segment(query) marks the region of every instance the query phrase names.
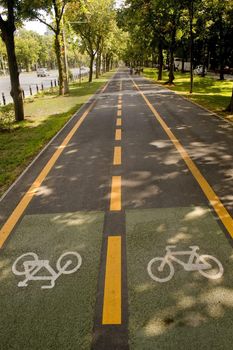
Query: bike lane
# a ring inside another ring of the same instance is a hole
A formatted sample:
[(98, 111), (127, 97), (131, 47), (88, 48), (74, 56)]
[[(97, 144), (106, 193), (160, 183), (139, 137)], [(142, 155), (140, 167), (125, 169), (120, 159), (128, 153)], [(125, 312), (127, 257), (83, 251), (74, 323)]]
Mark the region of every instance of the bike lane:
[[(231, 349), (233, 337), (231, 333), (233, 300), (232, 276), (233, 258), (229, 232), (223, 226), (203, 192), (182, 158), (132, 82), (129, 77), (123, 84), (123, 164), (122, 199), (126, 215), (128, 292), (129, 308), (129, 341), (131, 349), (195, 349), (199, 348), (212, 349)], [(149, 262), (156, 257), (165, 257), (166, 247), (175, 245), (172, 251), (180, 252), (184, 251), (191, 252), (191, 246), (198, 246), (197, 256), (205, 254), (213, 256), (224, 268), (223, 276), (218, 275), (219, 269), (216, 260), (212, 260), (214, 268), (211, 272), (212, 277), (221, 277), (216, 279), (206, 278), (198, 271), (201, 267), (189, 262), (190, 253), (185, 257), (179, 257), (182, 262), (173, 262), (174, 276), (169, 280), (169, 267), (167, 263), (163, 272), (159, 272), (156, 264), (152, 265), (151, 271), (154, 276), (168, 278), (167, 282), (153, 280), (147, 271)], [(150, 95), (156, 94), (156, 89), (151, 88)], [(175, 111), (177, 107), (175, 102), (172, 107)], [(194, 271), (186, 271), (191, 267)]]
[[(75, 132), (66, 146), (56, 146), (55, 151), (62, 147), (62, 152), (36, 191), (1, 251), (0, 260), (0, 306), (1, 312), (0, 339), (1, 349), (90, 349), (91, 345), (97, 283), (98, 278), (104, 219), (104, 212), (109, 204), (110, 178), (110, 172), (113, 156), (113, 147), (115, 128), (115, 116), (117, 112), (117, 93), (119, 89), (119, 82), (112, 80), (104, 92), (99, 95), (96, 104), (89, 112), (79, 130)], [(28, 255), (15, 266), (16, 271), (22, 272), (28, 269), (27, 275), (13, 275), (12, 266), (16, 259), (26, 253), (37, 254), (39, 262), (35, 261), (35, 255)], [(74, 253), (81, 255), (82, 263), (78, 270), (66, 275), (80, 263)], [(59, 259), (65, 252), (72, 252), (66, 257), (58, 264)], [(39, 264), (41, 268), (37, 273), (33, 274), (33, 267)], [(53, 273), (53, 280), (45, 280)], [(43, 289), (44, 285), (53, 288)], [(67, 264), (63, 274), (61, 270)]]

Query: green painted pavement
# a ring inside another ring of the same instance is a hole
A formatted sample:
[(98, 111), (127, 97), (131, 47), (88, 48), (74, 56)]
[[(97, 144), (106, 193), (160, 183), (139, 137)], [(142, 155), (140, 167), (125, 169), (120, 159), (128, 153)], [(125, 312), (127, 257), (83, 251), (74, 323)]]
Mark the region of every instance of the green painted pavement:
[[(0, 257), (0, 308), (1, 312), (0, 333), (0, 349), (12, 349), (29, 350), (44, 349), (62, 349), (90, 349), (93, 320), (93, 312), (95, 303), (98, 273), (103, 227), (103, 214), (98, 212), (84, 213), (79, 212), (62, 214), (25, 216), (18, 228), (11, 238)], [(20, 288), (16, 285), (25, 277), (12, 275), (11, 268), (16, 258), (27, 252), (34, 252), (42, 259), (49, 259), (51, 267), (56, 268), (56, 262), (60, 255), (67, 251), (74, 251), (79, 253), (83, 260), (81, 268), (73, 274), (59, 276), (53, 289), (41, 289), (41, 285), (50, 284), (44, 281), (29, 281), (28, 287)]]
[[(233, 253), (230, 245), (208, 208), (200, 207), (192, 207), (188, 208), (179, 208), (132, 210), (126, 212), (127, 244), (128, 283), (129, 293), (129, 315), (130, 348), (136, 350), (148, 350), (187, 349), (191, 350), (202, 349), (232, 349), (233, 335), (232, 329), (233, 323), (232, 313), (233, 309)], [(224, 268), (224, 273), (222, 278), (215, 280), (211, 280), (204, 277), (197, 271), (188, 273), (181, 265), (174, 263), (175, 273), (173, 278), (165, 283), (159, 283), (151, 279), (147, 272), (147, 265), (152, 258), (165, 256), (166, 245), (176, 245), (175, 250), (189, 250), (189, 246), (197, 244), (200, 248), (200, 254), (210, 254), (217, 258), (222, 264)]]

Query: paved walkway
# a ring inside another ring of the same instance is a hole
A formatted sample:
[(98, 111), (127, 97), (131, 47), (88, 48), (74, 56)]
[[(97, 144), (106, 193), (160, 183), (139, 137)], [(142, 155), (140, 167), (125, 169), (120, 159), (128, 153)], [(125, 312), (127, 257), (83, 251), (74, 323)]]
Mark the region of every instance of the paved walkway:
[(130, 77), (126, 71), (120, 70), (109, 83), (82, 108), (11, 188), (0, 202), (0, 308), (1, 312), (0, 333), (0, 348), (6, 349), (86, 349), (98, 350), (155, 349), (232, 349), (233, 299), (233, 255), (232, 251), (233, 223), (232, 217), (233, 211), (233, 130), (232, 126), (170, 91), (141, 78)]

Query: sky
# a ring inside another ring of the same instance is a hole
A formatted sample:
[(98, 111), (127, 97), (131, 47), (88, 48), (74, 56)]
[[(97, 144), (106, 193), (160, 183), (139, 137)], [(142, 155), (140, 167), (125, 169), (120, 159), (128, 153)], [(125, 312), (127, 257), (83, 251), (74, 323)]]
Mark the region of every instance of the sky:
[(46, 32), (47, 28), (48, 27), (38, 21), (29, 21), (31, 22), (26, 22), (24, 25), (24, 27), (28, 30), (32, 30), (37, 32), (42, 35)]
[[(42, 35), (46, 32), (47, 28), (47, 26), (43, 24), (38, 21), (32, 21), (28, 22), (25, 22), (24, 27), (28, 30), (32, 30), (37, 32)], [(119, 7), (124, 3), (124, 0), (116, 0), (116, 7), (120, 8)]]

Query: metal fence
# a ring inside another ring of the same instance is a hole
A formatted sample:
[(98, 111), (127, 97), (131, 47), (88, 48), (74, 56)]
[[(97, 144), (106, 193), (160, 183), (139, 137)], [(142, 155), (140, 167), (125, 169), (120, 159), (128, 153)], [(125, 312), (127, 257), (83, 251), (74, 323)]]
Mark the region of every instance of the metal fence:
[[(40, 83), (34, 84), (27, 84), (21, 83), (21, 86), (24, 100), (28, 97), (34, 96), (40, 92), (55, 88), (59, 85), (59, 80), (56, 78), (54, 79), (50, 78), (52, 79), (47, 79)], [(69, 80), (70, 84), (72, 82), (79, 82), (79, 84), (81, 84), (83, 79), (89, 75), (89, 72), (84, 72), (82, 73), (76, 74), (72, 74), (72, 76)], [(0, 104), (5, 105), (6, 105), (13, 102), (12, 98), (9, 91), (5, 92), (1, 92), (1, 99)]]

